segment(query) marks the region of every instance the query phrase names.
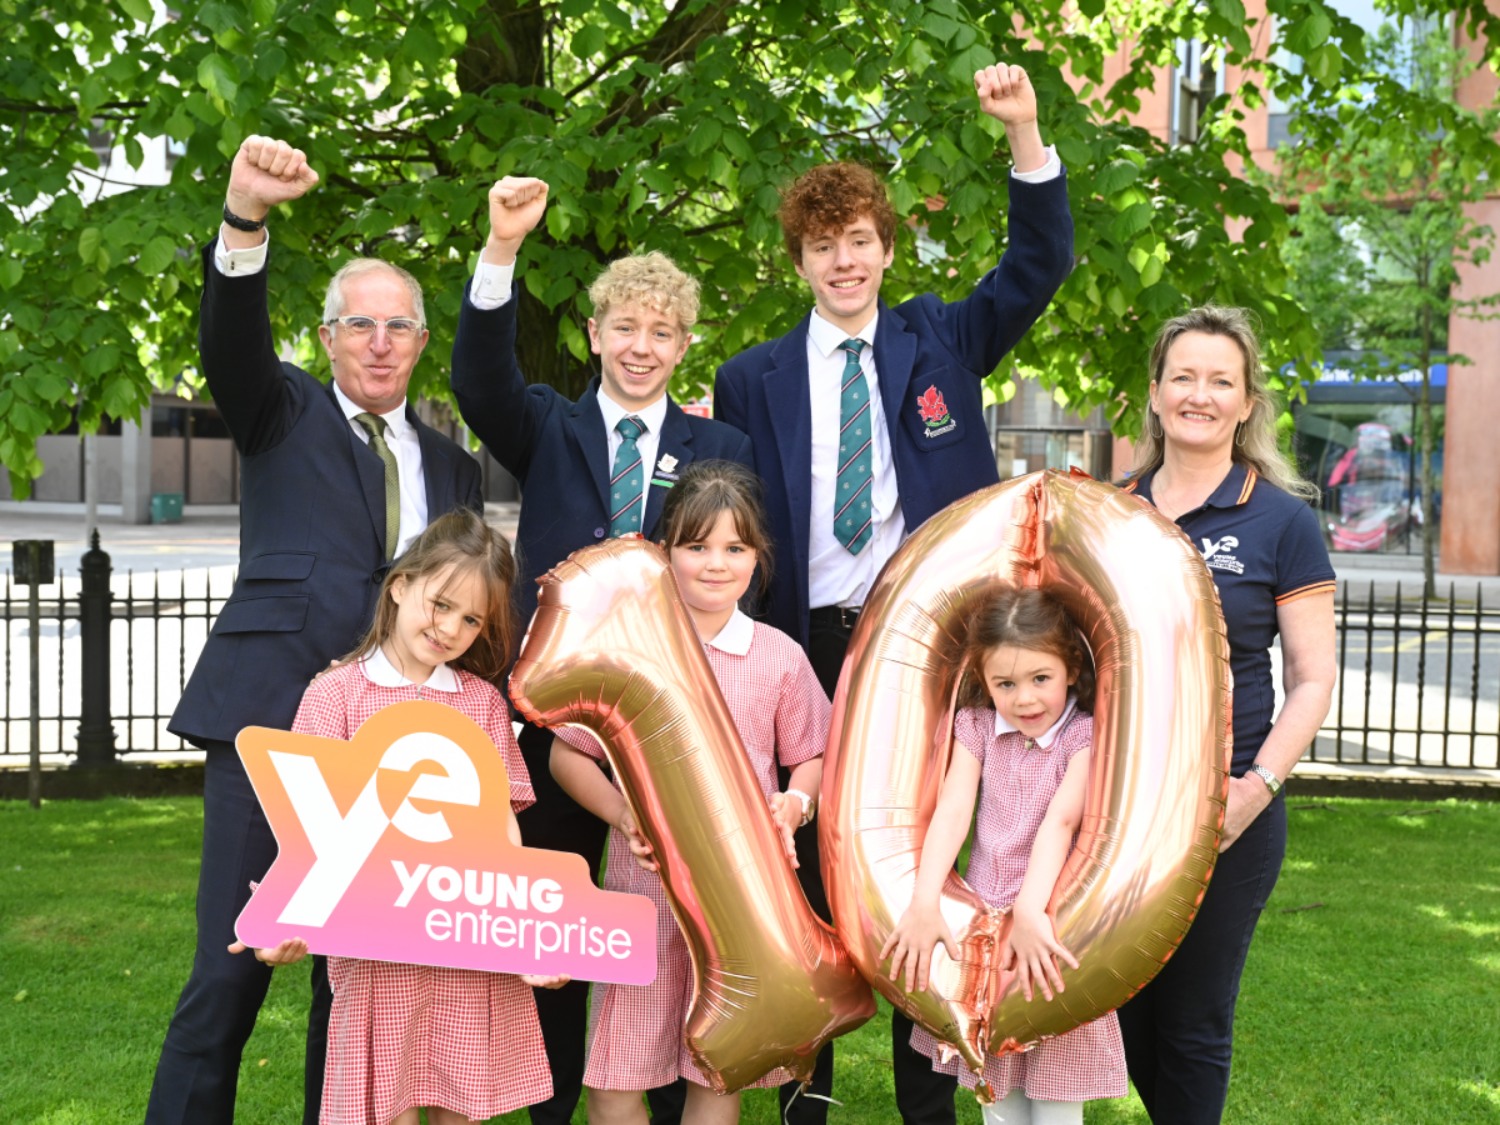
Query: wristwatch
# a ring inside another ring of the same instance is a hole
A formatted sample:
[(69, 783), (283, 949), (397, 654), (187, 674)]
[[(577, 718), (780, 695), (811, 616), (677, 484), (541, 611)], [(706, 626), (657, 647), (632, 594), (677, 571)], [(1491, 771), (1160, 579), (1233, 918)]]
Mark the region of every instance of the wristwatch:
[(813, 798), (808, 794), (798, 789), (788, 788), (785, 792), (787, 796), (799, 798), (802, 806), (802, 815), (800, 823), (804, 826), (812, 819)]
[(1246, 774), (1256, 774), (1264, 783), (1273, 799), (1282, 787), (1282, 782), (1269, 768), (1257, 763), (1250, 766)]

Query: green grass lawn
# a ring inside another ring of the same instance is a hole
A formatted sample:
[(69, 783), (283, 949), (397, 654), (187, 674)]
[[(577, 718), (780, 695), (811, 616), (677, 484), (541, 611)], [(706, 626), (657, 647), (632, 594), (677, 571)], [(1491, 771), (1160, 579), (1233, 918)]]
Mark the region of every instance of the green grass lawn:
[[(1448, 802), (1435, 804), (1293, 799), (1289, 861), (1251, 952), (1239, 1009), (1234, 1077), (1226, 1120), (1234, 1124), (1500, 1122), (1500, 803)], [(0, 1120), (44, 1125), (95, 1125), (140, 1121), (162, 1034), (190, 964), (201, 803), (192, 799), (116, 800), (0, 805)], [(241, 1072), (239, 1121), (253, 1125), (298, 1119), (307, 982), (305, 968), (279, 969)], [(841, 1042), (833, 1122), (893, 1122), (888, 1020), (881, 1016)], [(1133, 1098), (1089, 1105), (1088, 1125), (1144, 1123), (1145, 1114)], [(777, 1118), (771, 1093), (747, 1094), (744, 1121), (769, 1124)], [(960, 1097), (960, 1123), (980, 1119), (971, 1098)], [(522, 1112), (499, 1120), (525, 1122)]]

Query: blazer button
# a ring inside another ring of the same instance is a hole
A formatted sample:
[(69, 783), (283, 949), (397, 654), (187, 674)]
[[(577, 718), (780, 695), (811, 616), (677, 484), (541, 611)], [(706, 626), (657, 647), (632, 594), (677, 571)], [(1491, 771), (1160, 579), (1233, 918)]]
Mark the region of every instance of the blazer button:
[(606, 533), (604, 528), (600, 527), (594, 528), (594, 535), (596, 539), (600, 539), (604, 538)]

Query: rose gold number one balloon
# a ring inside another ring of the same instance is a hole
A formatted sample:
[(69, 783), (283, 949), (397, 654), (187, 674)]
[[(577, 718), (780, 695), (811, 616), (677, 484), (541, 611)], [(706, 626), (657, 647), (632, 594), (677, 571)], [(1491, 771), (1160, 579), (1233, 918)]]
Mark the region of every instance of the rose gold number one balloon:
[[(1019, 1050), (1114, 1010), (1153, 977), (1180, 942), (1197, 910), (1216, 858), (1228, 781), (1230, 685), (1223, 622), (1211, 577), (1191, 542), (1145, 503), (1100, 482), (1050, 472), (1022, 477), (975, 494), (936, 515), (913, 534), (883, 571), (859, 621), (836, 695), (819, 819), (824, 879), (835, 924), (860, 970), (894, 1003), (956, 1049), (976, 1072), (985, 1054)], [(1081, 832), (1051, 901), (1058, 937), (1080, 960), (1079, 970), (1062, 969), (1066, 992), (1027, 1002), (995, 957), (1010, 920), (989, 908), (954, 874), (945, 885), (942, 912), (962, 947), (955, 963), (939, 945), (928, 990), (909, 994), (889, 980), (878, 952), (910, 900), (921, 848), (949, 757), (954, 676), (969, 608), (977, 594), (998, 582), (1042, 587), (1062, 599), (1091, 644), (1097, 667), (1094, 756)]]
[(719, 1092), (736, 1090), (782, 1065), (805, 1082), (823, 1043), (864, 1023), (875, 1011), (873, 996), (832, 930), (812, 913), (781, 847), (768, 807), (661, 550), (641, 540), (614, 540), (577, 552), (540, 580), (539, 603), (510, 682), (511, 696), (528, 719), (547, 726), (570, 724), (588, 728), (603, 744), (639, 827), (654, 847), (668, 896), (687, 942), (695, 971), (695, 993), (686, 1024), (687, 1047)]

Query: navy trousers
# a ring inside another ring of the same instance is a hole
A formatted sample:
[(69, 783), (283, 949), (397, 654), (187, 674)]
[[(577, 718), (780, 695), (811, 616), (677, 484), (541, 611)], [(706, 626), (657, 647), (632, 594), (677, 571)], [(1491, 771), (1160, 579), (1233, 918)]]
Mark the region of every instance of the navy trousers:
[(1234, 1014), (1241, 976), (1258, 919), (1279, 876), (1286, 849), (1286, 812), (1283, 794), (1278, 796), (1220, 858), (1197, 916), (1183, 942), (1159, 974), (1118, 1012), (1130, 1077), (1155, 1125), (1216, 1125), (1222, 1118), (1230, 1076)]
[[(913, 1023), (900, 1012), (892, 1010), (891, 1043), (897, 1107), (904, 1125), (954, 1125), (956, 1119), (954, 1101), (957, 1082), (954, 1077), (933, 1071), (931, 1060), (909, 1046)], [(797, 1084), (789, 1083), (780, 1088), (780, 1102), (787, 1125), (825, 1125), (828, 1109), (827, 1098), (832, 1092), (834, 1046), (830, 1042), (818, 1056), (809, 1092), (821, 1097), (796, 1096)], [(847, 650), (851, 630), (829, 623), (813, 622), (810, 630), (809, 659), (821, 685), (831, 698), (834, 693)], [(813, 910), (826, 921), (831, 921), (822, 881), (817, 829), (815, 822), (796, 833), (799, 880)]]
[[(146, 1125), (233, 1125), (238, 1076), (244, 1045), (251, 1035), (273, 972), (249, 951), (231, 956), (226, 947), (235, 940), (232, 925), (251, 895), (250, 883), (261, 879), (275, 858), (277, 847), (237, 753), (228, 742), (205, 743), (204, 832), (197, 902), (197, 942), (192, 970), (166, 1034), (146, 1112)], [(324, 957), (314, 957), (305, 1062), (303, 1125), (316, 1125), (320, 1108), (331, 1000)]]

